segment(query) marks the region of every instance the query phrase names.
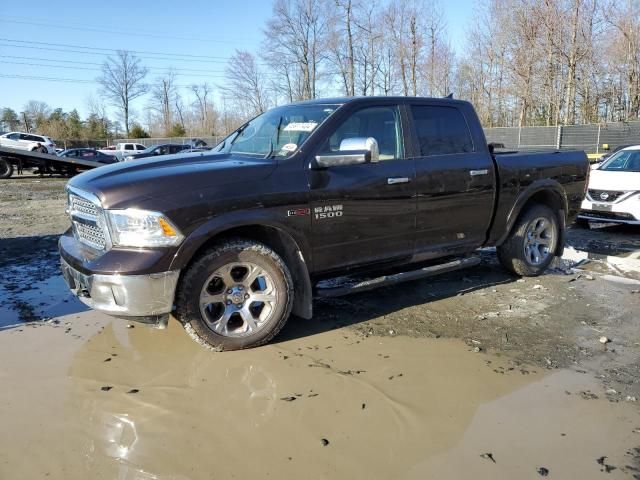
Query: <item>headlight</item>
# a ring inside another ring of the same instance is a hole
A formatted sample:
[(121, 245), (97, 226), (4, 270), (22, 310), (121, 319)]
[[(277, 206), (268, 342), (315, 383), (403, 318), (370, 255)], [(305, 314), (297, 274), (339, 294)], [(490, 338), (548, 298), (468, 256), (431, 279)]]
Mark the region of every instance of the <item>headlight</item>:
[(150, 211), (134, 209), (110, 210), (105, 211), (108, 221), (112, 243), (117, 246), (143, 247), (177, 246), (184, 238), (177, 228), (161, 213)]

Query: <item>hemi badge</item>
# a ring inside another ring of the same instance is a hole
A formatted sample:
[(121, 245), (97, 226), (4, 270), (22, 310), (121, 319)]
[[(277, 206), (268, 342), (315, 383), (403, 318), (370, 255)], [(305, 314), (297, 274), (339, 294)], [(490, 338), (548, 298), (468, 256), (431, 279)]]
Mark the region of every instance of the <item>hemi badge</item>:
[(298, 208), (300, 209), (296, 209), (288, 210), (288, 216), (306, 216), (310, 215), (310, 209), (308, 208)]

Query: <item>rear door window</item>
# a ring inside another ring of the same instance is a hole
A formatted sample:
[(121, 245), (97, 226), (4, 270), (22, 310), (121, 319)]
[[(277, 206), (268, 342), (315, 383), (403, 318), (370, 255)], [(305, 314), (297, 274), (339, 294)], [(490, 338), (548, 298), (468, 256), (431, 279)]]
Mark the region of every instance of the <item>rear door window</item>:
[(134, 148), (132, 144), (125, 144), (124, 149), (127, 150), (134, 150)]
[(413, 105), (411, 109), (417, 136), (420, 156), (426, 156), (467, 153), (474, 151), (473, 141), (466, 121), (461, 111), (454, 107), (421, 105)]

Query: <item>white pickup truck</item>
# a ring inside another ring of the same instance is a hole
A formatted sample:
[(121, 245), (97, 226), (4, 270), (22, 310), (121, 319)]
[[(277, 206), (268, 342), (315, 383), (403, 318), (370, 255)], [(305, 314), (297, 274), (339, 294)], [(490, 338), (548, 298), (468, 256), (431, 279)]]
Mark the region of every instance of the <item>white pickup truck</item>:
[(134, 154), (139, 153), (146, 149), (144, 145), (136, 143), (117, 143), (113, 149), (113, 147), (99, 150), (101, 152), (105, 154), (115, 156), (119, 161), (123, 161), (124, 157), (130, 155)]

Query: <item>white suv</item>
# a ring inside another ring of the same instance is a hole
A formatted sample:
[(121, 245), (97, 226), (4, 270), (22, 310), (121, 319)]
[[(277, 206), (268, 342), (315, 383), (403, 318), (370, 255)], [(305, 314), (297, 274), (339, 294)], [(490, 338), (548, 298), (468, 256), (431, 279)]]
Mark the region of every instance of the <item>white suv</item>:
[(23, 150), (34, 151), (39, 151), (43, 153), (56, 154), (55, 143), (48, 137), (29, 133), (17, 132), (10, 132), (0, 136), (0, 146)]
[(591, 171), (586, 198), (582, 203), (581, 210), (578, 218), (585, 221), (636, 224), (640, 225), (640, 145), (625, 148), (613, 154), (595, 169)]

